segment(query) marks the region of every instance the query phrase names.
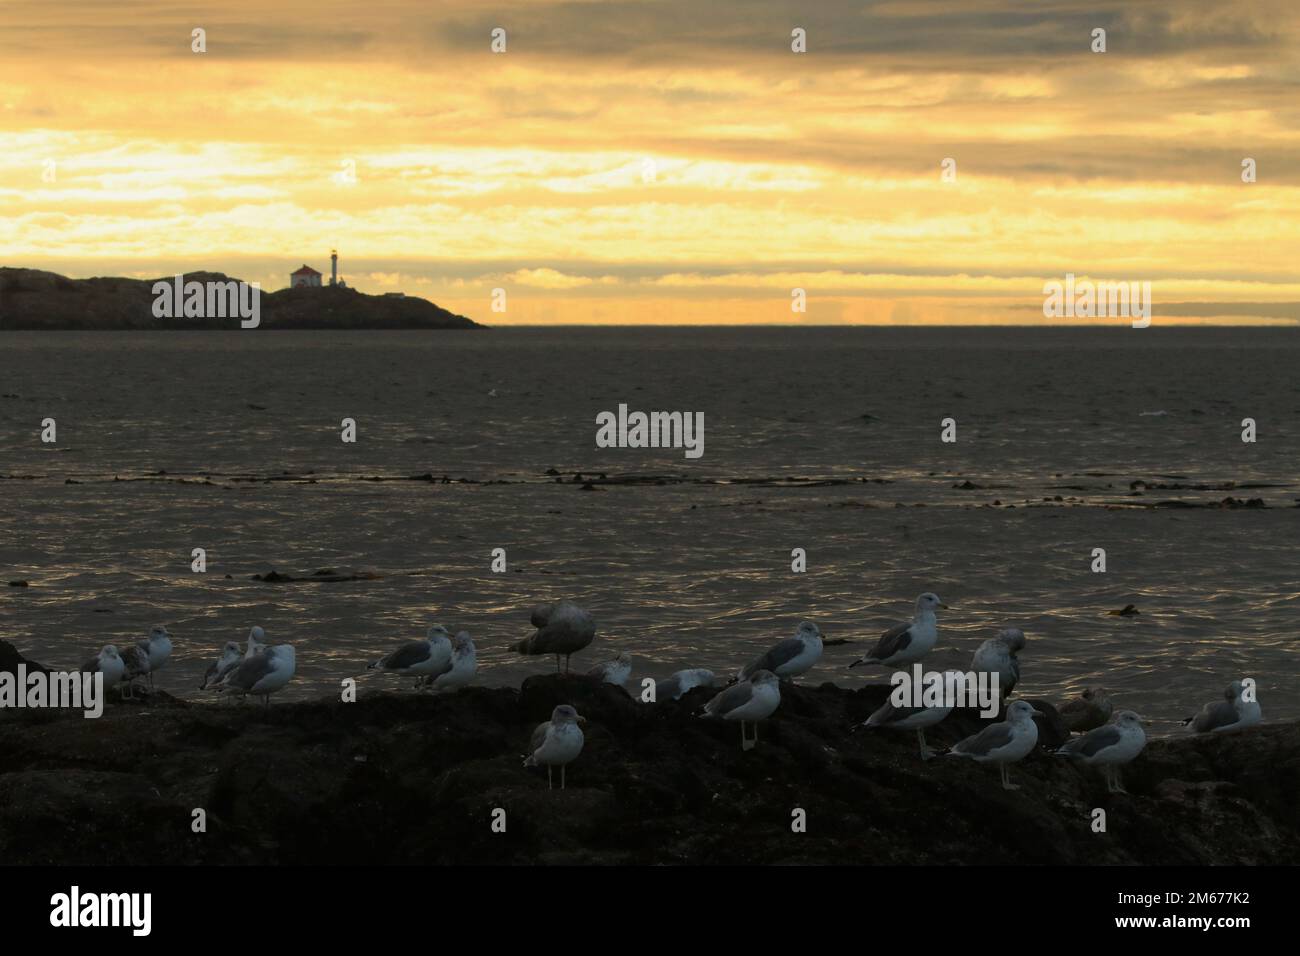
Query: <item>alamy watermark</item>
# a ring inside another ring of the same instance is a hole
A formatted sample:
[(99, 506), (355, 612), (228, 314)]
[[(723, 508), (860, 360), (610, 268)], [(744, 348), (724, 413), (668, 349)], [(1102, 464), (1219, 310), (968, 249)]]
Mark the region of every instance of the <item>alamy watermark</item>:
[(891, 675), (890, 681), (894, 688), (890, 695), (890, 701), (895, 708), (925, 708), (955, 707), (978, 708), (981, 717), (995, 717), (1000, 711), (1000, 678), (996, 672), (924, 671), (921, 664), (913, 664), (912, 671), (898, 671)]
[(183, 274), (177, 274), (172, 282), (160, 280), (154, 283), (151, 290), (155, 297), (151, 313), (157, 318), (216, 318), (239, 317), (241, 327), (247, 329), (257, 328), (260, 324), (260, 283), (248, 283), (236, 280), (199, 282), (195, 279), (185, 283)]
[(0, 709), (9, 708), (25, 709), (56, 708), (81, 709), (84, 718), (93, 719), (102, 716), (104, 701), (104, 673), (54, 672), (28, 671), (25, 663), (19, 663), (15, 672), (0, 671)]
[(1074, 273), (1067, 273), (1064, 282), (1049, 279), (1043, 286), (1044, 301), (1042, 314), (1047, 318), (1125, 317), (1133, 319), (1132, 327), (1145, 328), (1151, 324), (1151, 285), (1150, 281), (1136, 282), (1095, 282), (1086, 279), (1076, 282)]
[(619, 404), (617, 413), (605, 410), (596, 415), (597, 432), (595, 445), (600, 448), (683, 448), (685, 458), (698, 459), (704, 454), (704, 416), (702, 412), (629, 412), (627, 404)]

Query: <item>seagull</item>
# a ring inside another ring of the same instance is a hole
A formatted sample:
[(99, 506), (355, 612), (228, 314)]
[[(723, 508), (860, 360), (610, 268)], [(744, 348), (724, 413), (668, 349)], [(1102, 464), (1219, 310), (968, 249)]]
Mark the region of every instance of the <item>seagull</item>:
[(237, 642), (231, 641), (225, 644), (221, 655), (207, 670), (203, 682), (199, 689), (205, 689), (216, 684), (231, 670), (239, 665), (242, 659), (241, 651)]
[(933, 592), (926, 592), (917, 597), (915, 614), (912, 622), (897, 625), (884, 633), (879, 639), (874, 649), (849, 667), (867, 664), (878, 664), (888, 666), (902, 666), (921, 660), (937, 643), (937, 625), (935, 609), (949, 609)]
[(1185, 725), (1190, 723), (1193, 731), (1197, 733), (1215, 733), (1236, 731), (1257, 724), (1262, 718), (1260, 706), (1257, 701), (1247, 701), (1243, 699), (1244, 686), (1242, 681), (1234, 680), (1224, 691), (1224, 700), (1206, 704), (1197, 715), (1184, 721)]
[(149, 662), (148, 675), (151, 690), (154, 684), (153, 673), (164, 665), (172, 652), (173, 647), (170, 634), (164, 626), (156, 625), (152, 627), (148, 638), (137, 645), (144, 650), (148, 657)]
[(246, 652), (243, 659), (248, 659), (265, 650), (266, 646), (266, 633), (262, 627), (254, 625), (250, 630), (246, 644)]
[(770, 671), (782, 679), (793, 679), (806, 672), (814, 666), (823, 653), (823, 637), (817, 625), (809, 620), (800, 623), (794, 635), (779, 642), (739, 672), (738, 679), (744, 680), (763, 670)]
[(125, 665), (115, 645), (105, 645), (97, 655), (84, 662), (80, 669), (81, 672), (90, 674), (103, 673), (104, 688), (118, 686), (123, 679), (125, 672)]
[(469, 684), (475, 678), (477, 667), (476, 648), (468, 631), (461, 630), (451, 640), (452, 653), (446, 664), (438, 670), (423, 678), (423, 683), (435, 691), (455, 689)]
[(1077, 758), (1088, 765), (1101, 764), (1104, 768), (1109, 793), (1126, 793), (1119, 778), (1119, 765), (1132, 761), (1146, 746), (1146, 738), (1141, 719), (1135, 712), (1125, 710), (1118, 713), (1114, 722), (1094, 729), (1082, 736), (1071, 740), (1056, 751), (1057, 755)]
[(1020, 664), (1016, 654), (1025, 647), (1026, 639), (1023, 632), (1020, 628), (1009, 627), (1002, 629), (995, 638), (983, 642), (973, 655), (970, 670), (977, 674), (982, 673), (997, 674), (999, 690), (1003, 701), (1008, 696), (1019, 681), (1020, 673)]
[(614, 661), (603, 662), (594, 666), (587, 672), (587, 676), (600, 679), (601, 683), (610, 683), (621, 687), (625, 685), (631, 675), (632, 665), (632, 658), (630, 654), (622, 651)]
[(563, 704), (554, 708), (550, 720), (537, 726), (532, 735), (529, 752), (524, 762), (525, 767), (546, 765), (548, 770), (548, 789), (553, 789), (552, 768), (558, 765), (561, 769), (561, 790), (565, 789), (565, 768), (567, 764), (577, 758), (583, 748), (585, 737), (579, 725), (587, 722), (571, 705)]
[(150, 662), (146, 641), (140, 641), (133, 645), (128, 645), (121, 654), (125, 669), (125, 674), (124, 678), (126, 689), (123, 696), (135, 699), (135, 680), (148, 674), (150, 669)]
[(693, 668), (676, 671), (667, 680), (656, 682), (655, 695), (655, 701), (670, 700), (678, 700), (685, 694), (698, 686), (711, 687), (715, 679), (714, 671), (702, 668)]
[(565, 656), (565, 673), (568, 672), (569, 658), (572, 654), (588, 646), (595, 637), (595, 624), (590, 614), (570, 601), (563, 600), (557, 603), (538, 606), (533, 610), (530, 620), (536, 630), (534, 634), (515, 645), (514, 649), (519, 653), (529, 655), (555, 654), (557, 673), (559, 673), (559, 656)]
[(428, 629), (425, 639), (406, 643), (394, 651), (370, 664), (368, 669), (378, 669), (388, 673), (414, 675), (417, 679), (417, 687), (421, 678), (440, 673), (450, 665), (453, 654), (451, 636), (444, 626), (435, 624)]
[(1064, 703), (1058, 710), (1064, 724), (1070, 732), (1085, 732), (1105, 725), (1112, 715), (1113, 705), (1103, 687), (1084, 688), (1078, 697)]
[(1009, 790), (1019, 789), (1018, 785), (1011, 784), (1007, 764), (1021, 760), (1033, 750), (1037, 742), (1039, 732), (1032, 716), (1042, 714), (1026, 702), (1018, 699), (1007, 708), (1005, 721), (991, 724), (976, 734), (966, 738), (950, 748), (949, 755), (968, 757), (980, 763), (995, 762), (999, 765), (1003, 788)]
[(269, 695), (285, 686), (294, 675), (296, 667), (296, 654), (293, 645), (281, 644), (272, 646), (250, 658), (246, 658), (236, 667), (229, 671), (215, 687), (220, 692), (233, 692), (243, 696), (249, 694), (262, 697), (265, 706), (269, 706)]
[[(882, 728), (903, 731), (915, 729), (919, 745), (922, 760), (929, 760), (937, 753), (927, 745), (924, 733), (924, 728), (936, 725), (946, 718), (954, 708), (955, 703), (932, 707), (920, 706), (896, 707), (889, 698), (860, 726), (866, 728)], [(947, 673), (960, 673), (949, 670)]]
[[(772, 671), (758, 670), (747, 679), (734, 684), (713, 697), (705, 706), (702, 716), (707, 717), (741, 721), (742, 751), (748, 751), (756, 745), (758, 737), (757, 722), (771, 715), (778, 708), (780, 701), (779, 679)], [(747, 737), (746, 722), (756, 722), (753, 740)]]
[(1117, 610), (1111, 610), (1107, 612), (1109, 616), (1121, 616), (1128, 617), (1140, 615), (1140, 612), (1134, 604), (1127, 604), (1124, 608)]

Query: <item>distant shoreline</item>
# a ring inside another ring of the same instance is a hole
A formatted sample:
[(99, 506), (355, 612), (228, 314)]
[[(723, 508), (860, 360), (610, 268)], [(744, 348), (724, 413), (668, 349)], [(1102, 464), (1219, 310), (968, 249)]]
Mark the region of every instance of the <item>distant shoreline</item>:
[[(421, 297), (398, 295), (370, 295), (342, 286), (297, 287), (265, 293), (222, 273), (183, 272), (186, 299), (192, 282), (207, 287), (207, 296), (197, 295), (194, 302), (171, 302), (172, 296), (155, 295), (155, 286), (164, 286), (169, 293), (176, 276), (144, 280), (116, 277), (74, 279), (41, 270), (0, 268), (0, 331), (175, 331), (384, 330), (473, 330), (486, 328), (468, 318), (448, 311)], [(234, 289), (242, 289), (244, 306), (253, 298), (254, 312), (242, 312), (233, 307), (240, 299)], [(186, 312), (195, 302), (199, 305), (190, 315), (172, 314)], [(213, 290), (232, 289), (228, 298)], [(159, 309), (159, 298), (166, 299), (165, 308)]]

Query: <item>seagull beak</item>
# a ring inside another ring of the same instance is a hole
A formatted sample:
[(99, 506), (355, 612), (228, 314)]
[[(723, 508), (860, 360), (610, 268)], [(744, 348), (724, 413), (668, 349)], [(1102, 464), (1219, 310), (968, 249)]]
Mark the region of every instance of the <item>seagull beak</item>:
[(940, 603), (939, 608), (942, 609), (947, 610), (952, 608), (949, 605)]
[(1036, 709), (1032, 709), (1031, 713), (1036, 716), (1041, 716), (1045, 717), (1046, 715), (1045, 713)]
[(576, 717), (578, 723), (585, 725), (587, 724), (587, 719), (580, 715)]

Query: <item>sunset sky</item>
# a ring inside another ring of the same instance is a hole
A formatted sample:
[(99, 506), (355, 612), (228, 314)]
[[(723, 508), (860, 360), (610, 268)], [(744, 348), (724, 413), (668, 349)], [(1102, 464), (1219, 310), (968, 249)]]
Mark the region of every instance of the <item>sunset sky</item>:
[[(843, 0), (631, 0), (158, 2), (151, 0), (0, 0), (0, 265), (46, 269), (78, 277), (218, 270), (276, 290), (302, 262), (328, 274), (330, 247), (338, 247), (343, 278), (363, 292), (406, 291), (486, 323), (1042, 323), (1043, 283), (1066, 275), (1152, 283), (1155, 322), (1300, 322), (1300, 5), (1293, 0), (1224, 3), (1187, 0), (847, 2)], [(807, 314), (790, 312), (793, 287), (807, 289)], [(507, 290), (507, 313), (490, 312), (491, 289)], [(807, 30), (807, 54), (791, 52), (792, 29)], [(190, 52), (193, 28), (206, 29), (207, 53)], [(1242, 183), (1243, 158), (1256, 160), (1258, 182)], [(1107, 53), (1091, 52), (1093, 29), (1105, 28)], [(506, 53), (490, 52), (495, 27), (506, 30)], [(943, 158), (956, 159), (956, 182), (941, 181)]]

